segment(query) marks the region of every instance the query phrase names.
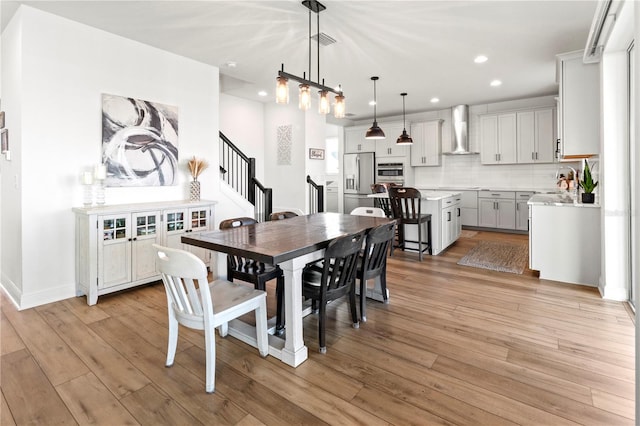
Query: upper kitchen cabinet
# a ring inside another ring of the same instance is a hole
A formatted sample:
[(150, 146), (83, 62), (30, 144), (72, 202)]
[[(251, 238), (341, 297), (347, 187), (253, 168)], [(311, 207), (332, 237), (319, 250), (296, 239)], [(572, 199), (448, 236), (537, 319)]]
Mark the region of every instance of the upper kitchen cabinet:
[(371, 140), (370, 143), (375, 142), (375, 151), (376, 157), (409, 157), (411, 153), (411, 145), (396, 145), (397, 138), (401, 135), (404, 128), (402, 123), (380, 123), (380, 126), (383, 130), (387, 138), (383, 139)]
[(443, 120), (434, 120), (434, 121), (415, 123), (411, 125), (411, 136), (414, 142), (411, 148), (411, 166), (440, 166), (441, 162), (441, 152), (442, 124)]
[(554, 162), (554, 153), (556, 137), (555, 130), (555, 108), (545, 108), (545, 109), (517, 112), (517, 163), (550, 163)]
[(583, 63), (583, 51), (578, 51), (557, 55), (556, 79), (559, 85), (558, 114), (558, 158), (567, 160), (599, 154), (600, 138), (600, 86), (599, 63), (587, 64)]
[(365, 135), (366, 129), (362, 127), (350, 127), (345, 129), (345, 143), (344, 141), (345, 148), (344, 152), (348, 153), (373, 152), (375, 148), (375, 141), (365, 139)]
[(480, 116), (480, 129), (481, 160), (482, 164), (509, 164), (517, 162), (516, 149), (517, 127), (516, 113), (502, 113), (500, 114), (490, 114)]

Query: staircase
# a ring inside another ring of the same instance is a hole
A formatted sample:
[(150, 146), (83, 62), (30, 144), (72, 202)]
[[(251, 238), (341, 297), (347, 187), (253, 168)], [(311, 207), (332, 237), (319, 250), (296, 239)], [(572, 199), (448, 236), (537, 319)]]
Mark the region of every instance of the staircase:
[(255, 219), (260, 222), (267, 221), (272, 213), (272, 189), (264, 187), (255, 177), (255, 158), (249, 158), (221, 132), (219, 132), (220, 145), (220, 167), (221, 179), (226, 183), (250, 203), (254, 205), (254, 209)]
[[(220, 145), (220, 167), (221, 179), (241, 196), (254, 206), (255, 219), (260, 222), (268, 221), (273, 210), (272, 189), (264, 187), (255, 177), (255, 158), (249, 158), (221, 132), (219, 132)], [(309, 213), (324, 212), (324, 186), (316, 184), (308, 175), (306, 181), (308, 185), (309, 201)]]

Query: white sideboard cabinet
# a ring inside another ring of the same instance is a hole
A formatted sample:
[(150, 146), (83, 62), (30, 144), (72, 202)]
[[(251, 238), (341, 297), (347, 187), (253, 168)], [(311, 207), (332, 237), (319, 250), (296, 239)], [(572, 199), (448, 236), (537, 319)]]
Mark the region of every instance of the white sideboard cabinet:
[(74, 208), (76, 233), (75, 237), (76, 245), (76, 292), (77, 296), (86, 295), (88, 304), (93, 305), (97, 303), (98, 296), (158, 280), (160, 276), (156, 270), (154, 244), (188, 249), (200, 257), (206, 264), (210, 264), (211, 256), (209, 251), (194, 247), (183, 247), (180, 237), (186, 233), (206, 231), (212, 229), (215, 201), (190, 202), (185, 200), (168, 202), (97, 206)]

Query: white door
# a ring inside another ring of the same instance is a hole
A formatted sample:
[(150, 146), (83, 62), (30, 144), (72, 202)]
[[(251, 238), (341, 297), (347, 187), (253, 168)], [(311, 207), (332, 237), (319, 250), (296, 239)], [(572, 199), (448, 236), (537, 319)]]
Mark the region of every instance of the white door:
[(497, 226), (496, 200), (492, 199), (479, 199), (478, 202), (479, 206), (478, 217), (478, 226), (496, 228)]
[(128, 213), (119, 215), (110, 215), (100, 216), (98, 220), (98, 238), (101, 242), (98, 245), (98, 288), (105, 288), (129, 282), (131, 281), (131, 241), (130, 216)]
[(161, 243), (161, 232), (160, 211), (152, 211), (150, 212), (140, 212), (132, 214), (133, 232), (132, 243), (132, 272), (134, 281), (147, 278), (158, 275), (156, 268), (156, 252), (152, 245)]

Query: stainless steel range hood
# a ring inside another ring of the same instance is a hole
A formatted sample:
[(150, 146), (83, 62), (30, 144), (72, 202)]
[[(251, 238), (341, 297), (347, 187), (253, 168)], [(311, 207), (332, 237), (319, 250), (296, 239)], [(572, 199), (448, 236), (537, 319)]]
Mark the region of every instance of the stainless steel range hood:
[(452, 151), (443, 153), (446, 155), (464, 155), (479, 154), (476, 152), (472, 152), (469, 150), (468, 127), (468, 105), (459, 105), (452, 108)]

